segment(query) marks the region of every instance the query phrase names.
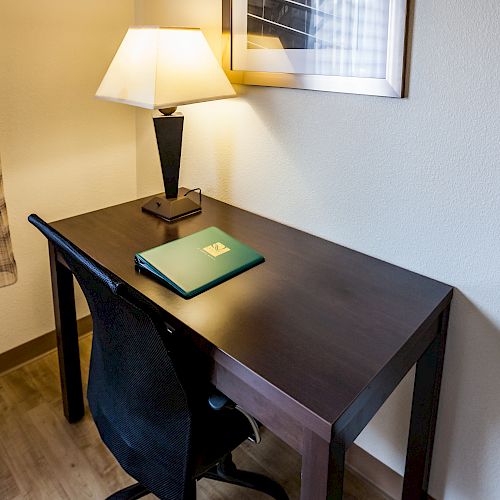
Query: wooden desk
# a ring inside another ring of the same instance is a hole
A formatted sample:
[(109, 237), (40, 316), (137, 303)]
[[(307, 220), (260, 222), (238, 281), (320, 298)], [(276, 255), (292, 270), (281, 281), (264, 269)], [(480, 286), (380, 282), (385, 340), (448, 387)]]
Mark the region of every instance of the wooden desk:
[[(251, 413), (273, 432), (302, 454), (302, 476), (301, 499), (342, 499), (345, 452), (411, 367), (417, 363), (403, 494), (404, 499), (419, 499), (427, 489), (431, 461), (452, 287), (209, 198), (203, 198), (203, 213), (170, 225), (141, 211), (142, 199), (56, 222), (53, 226), (91, 256), (161, 307), (169, 324), (191, 337), (213, 361), (211, 377), (217, 387)], [(265, 256), (266, 262), (194, 298), (186, 300), (135, 270), (133, 257), (136, 252), (182, 237), (213, 224), (253, 247)], [(71, 423), (84, 415), (72, 276), (52, 246), (50, 252), (61, 377), (65, 415)]]

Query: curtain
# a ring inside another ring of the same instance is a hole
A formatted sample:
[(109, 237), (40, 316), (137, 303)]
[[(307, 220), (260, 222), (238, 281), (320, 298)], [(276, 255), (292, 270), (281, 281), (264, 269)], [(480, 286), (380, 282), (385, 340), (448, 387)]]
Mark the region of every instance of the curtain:
[(17, 278), (17, 269), (13, 254), (9, 229), (8, 224), (6, 205), (3, 190), (3, 184), (1, 166), (1, 160), (0, 162), (0, 287), (10, 285), (16, 282)]
[(378, 78), (386, 78), (387, 41), (388, 33), (389, 8), (390, 0), (311, 0), (318, 12), (313, 21), (316, 39), (322, 40), (318, 48), (326, 49), (317, 51), (316, 56), (316, 73), (343, 76)]

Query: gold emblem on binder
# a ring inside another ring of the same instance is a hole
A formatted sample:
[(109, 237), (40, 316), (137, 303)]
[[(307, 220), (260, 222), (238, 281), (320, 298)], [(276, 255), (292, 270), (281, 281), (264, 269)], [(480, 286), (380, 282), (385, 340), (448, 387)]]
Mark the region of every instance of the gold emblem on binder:
[(219, 242), (217, 242), (203, 248), (203, 250), (213, 257), (217, 257), (226, 253), (230, 251), (231, 249), (223, 244)]

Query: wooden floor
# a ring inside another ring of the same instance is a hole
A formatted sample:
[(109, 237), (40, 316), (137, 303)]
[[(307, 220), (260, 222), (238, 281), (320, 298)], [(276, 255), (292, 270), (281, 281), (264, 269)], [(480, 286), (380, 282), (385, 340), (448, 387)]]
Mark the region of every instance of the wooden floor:
[[(0, 376), (0, 500), (22, 499), (72, 499), (103, 499), (114, 491), (133, 483), (132, 479), (123, 471), (101, 442), (88, 412), (81, 422), (71, 425), (66, 422), (62, 414), (56, 353), (52, 353), (6, 374)], [(245, 443), (233, 453), (236, 464), (241, 468), (264, 473), (280, 482), (287, 491), (291, 499), (298, 499), (300, 490), (300, 456), (268, 431), (264, 431), (261, 444)], [(265, 500), (270, 497), (241, 488), (203, 479), (198, 484), (198, 498), (202, 500), (213, 499)], [(353, 473), (347, 471), (344, 499), (353, 499), (387, 500), (385, 496)], [(81, 340), (83, 377), (86, 381), (90, 346), (90, 335)], [(149, 494), (150, 499), (157, 498)]]

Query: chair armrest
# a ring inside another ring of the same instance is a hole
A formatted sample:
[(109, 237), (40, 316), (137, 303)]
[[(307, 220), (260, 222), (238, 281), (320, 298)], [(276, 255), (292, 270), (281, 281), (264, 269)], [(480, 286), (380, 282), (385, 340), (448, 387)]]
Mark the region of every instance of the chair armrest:
[(208, 396), (208, 401), (210, 408), (216, 411), (219, 411), (223, 409), (227, 409), (236, 410), (243, 414), (247, 419), (252, 429), (253, 433), (253, 437), (249, 436), (248, 439), (253, 442), (257, 444), (261, 442), (261, 437), (259, 429), (259, 425), (257, 421), (251, 415), (238, 405), (231, 400), (221, 392), (215, 389), (213, 389), (212, 393)]
[(238, 405), (237, 404), (234, 408), (241, 413), (246, 417), (249, 423), (252, 428), (253, 434), (253, 438), (249, 435), (248, 439), (258, 445), (261, 441), (261, 437), (259, 429), (259, 425), (255, 418)]

